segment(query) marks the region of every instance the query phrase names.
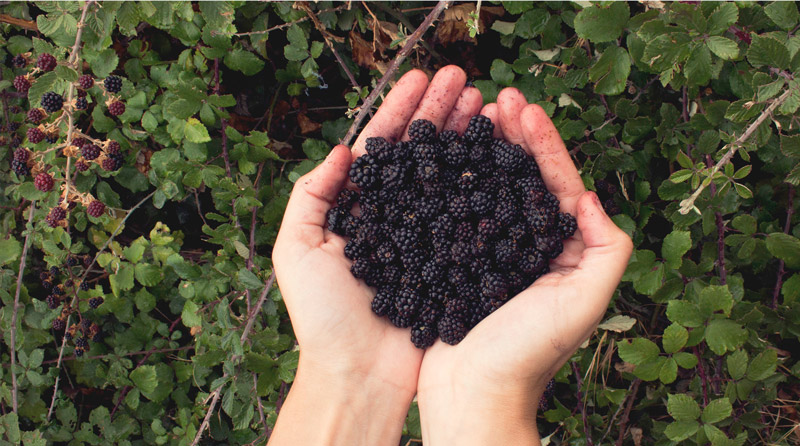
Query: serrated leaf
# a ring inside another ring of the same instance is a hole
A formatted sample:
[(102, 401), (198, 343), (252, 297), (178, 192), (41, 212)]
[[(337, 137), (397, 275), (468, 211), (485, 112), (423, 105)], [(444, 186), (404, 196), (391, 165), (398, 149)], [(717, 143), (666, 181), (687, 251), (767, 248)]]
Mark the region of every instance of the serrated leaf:
[(690, 353), (686, 352), (678, 352), (673, 354), (673, 358), (679, 366), (685, 369), (693, 369), (698, 365), (698, 360), (696, 356)]
[(123, 291), (128, 291), (134, 287), (134, 269), (129, 263), (122, 263), (117, 273), (109, 275), (109, 282), (111, 286), (113, 294), (120, 298)]
[(800, 133), (795, 135), (780, 135), (780, 145), (782, 153), (787, 156), (800, 157)]
[(664, 352), (669, 353), (675, 353), (685, 346), (689, 336), (687, 329), (680, 325), (674, 323), (665, 328), (662, 338), (662, 344)]
[(758, 88), (757, 97), (758, 101), (765, 101), (777, 95), (782, 90), (785, 83), (785, 79), (779, 79), (773, 82), (761, 85)]
[(778, 26), (783, 29), (789, 30), (797, 26), (800, 16), (798, 13), (797, 5), (791, 1), (776, 1), (764, 7), (764, 11), (769, 18)]
[(638, 365), (650, 360), (657, 358), (660, 354), (660, 350), (656, 344), (649, 340), (644, 338), (634, 338), (631, 342), (623, 341), (618, 344), (618, 350), (620, 358), (624, 361), (636, 365)]
[(163, 280), (163, 274), (159, 266), (147, 263), (140, 263), (135, 265), (135, 279), (141, 284), (147, 287), (155, 286)]
[(226, 54), (224, 60), (225, 65), (232, 69), (239, 71), (248, 76), (253, 76), (264, 68), (264, 61), (257, 56), (241, 48), (236, 48)]
[(668, 394), (667, 409), (670, 415), (677, 421), (693, 421), (698, 419), (702, 413), (699, 404), (689, 394)]
[(755, 357), (753, 359), (747, 369), (747, 378), (752, 381), (761, 381), (766, 379), (773, 375), (777, 368), (777, 354), (775, 350), (771, 349), (767, 349)]
[(136, 387), (144, 394), (152, 394), (158, 385), (157, 375), (155, 366), (151, 365), (143, 365), (138, 367), (131, 372), (129, 377)]
[(594, 65), (590, 68), (589, 73), (590, 80), (595, 82), (595, 90), (598, 94), (615, 95), (622, 93), (625, 88), (626, 82), (631, 70), (631, 60), (627, 51), (623, 48), (614, 46), (605, 51)]
[(789, 52), (785, 45), (776, 39), (771, 37), (754, 35), (747, 54), (748, 61), (755, 67), (765, 66), (764, 65), (781, 69), (785, 69), (789, 66), (790, 58)]
[(667, 307), (666, 314), (669, 320), (690, 328), (699, 327), (705, 322), (705, 318), (700, 313), (697, 305), (691, 302), (682, 300), (669, 300)]
[(691, 52), (687, 61), (684, 67), (684, 73), (689, 83), (696, 86), (707, 84), (711, 77), (712, 73), (711, 58), (711, 54), (707, 45), (697, 45)]
[(766, 246), (770, 253), (779, 259), (784, 261), (788, 267), (795, 269), (800, 268), (800, 240), (790, 235), (782, 233), (770, 233), (766, 239)]
[(575, 30), (579, 37), (585, 38), (595, 43), (611, 41), (617, 39), (621, 34), (630, 16), (629, 8), (626, 2), (613, 2), (605, 7), (596, 5), (590, 6), (582, 10), (575, 16), (574, 23)]
[(211, 140), (207, 129), (204, 124), (195, 118), (189, 118), (186, 122), (184, 130), (184, 135), (187, 141), (195, 143), (203, 143)]
[(744, 377), (747, 370), (748, 360), (748, 356), (746, 352), (742, 350), (738, 350), (726, 356), (726, 362), (729, 374), (733, 380), (738, 380)]
[(245, 268), (241, 268), (238, 273), (238, 278), (239, 282), (247, 288), (253, 290), (260, 289), (265, 285), (254, 273), (249, 270)]
[(17, 260), (21, 254), (22, 250), (22, 246), (20, 242), (14, 238), (0, 240), (0, 265), (5, 265), (5, 264), (13, 262)]
[(732, 414), (732, 406), (730, 400), (727, 398), (720, 398), (715, 400), (710, 401), (708, 405), (703, 410), (702, 416), (701, 418), (704, 423), (716, 423), (728, 417)]
[(747, 337), (747, 331), (738, 323), (728, 319), (712, 319), (706, 328), (704, 336), (707, 344), (712, 351), (718, 355), (722, 355), (729, 351), (737, 350), (743, 344)]
[(250, 255), (250, 251), (248, 247), (238, 240), (234, 240), (233, 243), (236, 250), (240, 257), (245, 258), (243, 259), (248, 259)]
[(733, 305), (733, 297), (727, 285), (709, 285), (700, 291), (698, 307), (703, 317), (708, 317), (715, 312), (721, 311), (728, 317)]
[(738, 21), (738, 9), (735, 3), (729, 2), (721, 2), (719, 6), (709, 15), (707, 32), (712, 35), (716, 35), (721, 34), (729, 29), (730, 26)]
[(711, 36), (706, 40), (706, 44), (709, 50), (719, 57), (724, 60), (731, 60), (737, 58), (739, 54), (739, 48), (736, 42), (727, 38), (719, 36)]
[(618, 332), (624, 332), (630, 330), (636, 323), (636, 319), (628, 316), (622, 315), (615, 315), (598, 325), (598, 328), (611, 331)]
[(681, 183), (687, 180), (693, 176), (694, 172), (690, 170), (686, 169), (682, 169), (675, 172), (669, 177), (669, 181), (676, 184)]
[(678, 366), (676, 361), (672, 358), (664, 358), (664, 360), (659, 373), (659, 380), (664, 384), (669, 384), (673, 382), (677, 379)]
[(192, 300), (187, 300), (184, 305), (181, 315), (182, 323), (187, 327), (194, 327), (202, 325), (202, 319), (198, 313), (199, 307)]
[(692, 244), (691, 236), (689, 231), (680, 231), (676, 230), (667, 235), (664, 239), (662, 246), (662, 254), (666, 260), (667, 266), (673, 269), (681, 267), (683, 255), (691, 248)]
[(783, 299), (783, 305), (789, 306), (794, 304), (800, 296), (800, 274), (793, 274), (789, 279), (785, 281), (782, 287), (781, 292)]

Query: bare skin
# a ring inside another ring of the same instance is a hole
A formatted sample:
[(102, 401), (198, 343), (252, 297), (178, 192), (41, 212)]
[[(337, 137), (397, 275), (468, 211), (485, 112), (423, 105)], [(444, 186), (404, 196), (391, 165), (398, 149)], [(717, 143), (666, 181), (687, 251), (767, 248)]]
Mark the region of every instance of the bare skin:
[(520, 144), (539, 161), (547, 187), (561, 200), (562, 210), (578, 217), (579, 231), (565, 246), (565, 252), (550, 265), (553, 271), (481, 323), (456, 347), (438, 342), (425, 352), (411, 345), (409, 330), (396, 328), (384, 318), (374, 317), (369, 304), (375, 292), (349, 273), (350, 262), (343, 255), (345, 240), (325, 230), (325, 216), (347, 179), (347, 169), (354, 158), (363, 154), (366, 138), (373, 135), (400, 141), (411, 121), (421, 118), (433, 121), (439, 130), (452, 129), (463, 133), (469, 117), (481, 111), (483, 101), (475, 88), (464, 88), (466, 77), (461, 69), (451, 66), (441, 69), (430, 82), (422, 72), (412, 70), (399, 80), (352, 148), (337, 145), (325, 161), (313, 171), (296, 181), (273, 253), (276, 273), (301, 350), (297, 376), (280, 414), (269, 445), (344, 444), (397, 445), (410, 401), (418, 393), (425, 444), (538, 444), (534, 411), (543, 387), (554, 372), (593, 331), (622, 275), (631, 251), (631, 240), (606, 217), (594, 194), (587, 192), (555, 128), (539, 106), (528, 105), (518, 90), (506, 89), (497, 97), (499, 102), (482, 108), (498, 125), (494, 134)]

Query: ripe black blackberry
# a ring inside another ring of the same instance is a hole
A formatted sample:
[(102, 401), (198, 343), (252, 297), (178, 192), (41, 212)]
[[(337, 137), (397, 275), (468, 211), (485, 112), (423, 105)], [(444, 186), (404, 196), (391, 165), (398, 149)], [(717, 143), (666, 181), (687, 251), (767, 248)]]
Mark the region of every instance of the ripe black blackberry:
[(28, 62), (27, 58), (23, 55), (22, 54), (18, 54), (12, 58), (12, 65), (16, 68), (23, 68), (27, 66)]
[(121, 115), (125, 112), (126, 108), (125, 104), (123, 102), (119, 101), (115, 101), (110, 104), (109, 103), (108, 109), (109, 113), (113, 116), (117, 116)]
[(56, 61), (55, 57), (48, 53), (44, 53), (38, 56), (37, 63), (37, 67), (43, 71), (51, 71), (55, 69), (57, 65), (57, 61)]
[(41, 98), (41, 105), (44, 110), (49, 113), (53, 113), (58, 111), (62, 109), (64, 100), (60, 94), (51, 91), (43, 94)]
[(88, 303), (90, 308), (95, 309), (99, 307), (104, 301), (105, 300), (101, 297), (96, 297), (89, 299)]
[(471, 207), (474, 213), (480, 216), (485, 216), (489, 214), (493, 211), (494, 207), (491, 197), (487, 192), (477, 191), (470, 196), (470, 201)]
[(78, 80), (78, 86), (83, 90), (87, 90), (93, 87), (95, 82), (93, 76), (89, 74), (85, 74), (81, 76), (80, 76)]
[(122, 80), (119, 76), (109, 75), (104, 81), (104, 86), (107, 91), (111, 93), (119, 93), (122, 88)]
[(88, 339), (85, 337), (77, 337), (74, 342), (76, 346), (82, 349), (86, 349), (88, 347), (89, 343)]
[(43, 131), (37, 127), (32, 127), (27, 130), (27, 136), (30, 143), (35, 144), (40, 142), (45, 139), (45, 135)]
[(35, 177), (34, 182), (35, 188), (43, 192), (49, 192), (53, 187), (54, 181), (51, 175), (45, 172), (41, 172)]
[(469, 158), (469, 149), (461, 140), (449, 141), (444, 150), (443, 155), (445, 162), (449, 164), (450, 166), (459, 167), (466, 163)]
[(372, 156), (380, 163), (385, 163), (389, 161), (393, 158), (393, 145), (382, 137), (371, 137), (367, 138), (365, 148), (368, 154)]
[(437, 328), (441, 340), (446, 343), (452, 345), (458, 344), (466, 335), (468, 331), (468, 328), (464, 320), (446, 314), (438, 321)]
[(20, 75), (15, 77), (13, 84), (16, 90), (21, 93), (27, 93), (31, 87), (31, 83), (26, 76)]
[(107, 171), (115, 171), (120, 169), (124, 164), (124, 156), (120, 153), (116, 153), (112, 154), (107, 154), (107, 157), (103, 160), (102, 165), (103, 169)]
[(88, 107), (88, 102), (86, 98), (85, 97), (81, 97), (76, 100), (75, 104), (75, 108), (78, 110), (86, 110)]
[(471, 118), (465, 131), (464, 136), (465, 140), (474, 144), (487, 143), (491, 141), (494, 129), (494, 125), (488, 117), (481, 115), (476, 115)]
[(378, 185), (380, 178), (379, 168), (375, 159), (369, 154), (358, 157), (353, 163), (349, 171), (349, 176), (351, 180), (355, 184), (362, 190), (368, 190)]
[(66, 218), (66, 212), (63, 208), (59, 207), (53, 207), (46, 217), (46, 221), (49, 226), (54, 228), (59, 226), (60, 222)]
[(455, 141), (459, 139), (458, 133), (454, 130), (446, 130), (442, 132), (438, 135), (439, 143), (446, 147), (446, 146)]
[(59, 307), (61, 303), (60, 299), (56, 296), (52, 294), (47, 296), (45, 300), (47, 304), (49, 309), (55, 309)]
[(88, 170), (90, 166), (83, 159), (79, 159), (75, 164), (76, 170), (80, 172), (84, 172)]
[(495, 159), (495, 163), (498, 167), (507, 171), (508, 172), (515, 172), (523, 166), (526, 156), (520, 145), (512, 146), (509, 144), (498, 144), (493, 146), (493, 152)]
[(26, 164), (15, 159), (11, 162), (12, 171), (20, 177), (26, 176), (30, 174), (30, 170)]
[(79, 289), (83, 291), (88, 291), (90, 287), (89, 283), (85, 281), (82, 281), (79, 286)]
[(495, 247), (495, 253), (496, 259), (499, 264), (513, 264), (519, 261), (522, 255), (517, 246), (516, 242), (513, 240), (506, 239), (498, 242)]
[(431, 121), (419, 119), (412, 122), (409, 127), (408, 131), (408, 135), (412, 142), (429, 142), (436, 136), (436, 127)]
[(49, 273), (50, 275), (55, 278), (56, 277), (60, 274), (60, 269), (56, 266), (52, 266), (51, 268), (50, 266)]
[(105, 204), (98, 200), (93, 200), (87, 207), (87, 214), (91, 216), (96, 218), (101, 216), (105, 211)]
[(49, 143), (53, 144), (57, 142), (59, 135), (57, 131), (53, 131), (45, 134), (45, 140)]
[(431, 346), (435, 341), (439, 335), (435, 324), (417, 323), (412, 327), (411, 334), (411, 341), (417, 348), (424, 349)]
[(52, 328), (56, 331), (62, 331), (64, 330), (66, 326), (65, 321), (59, 318), (57, 318), (52, 321)]
[(547, 263), (546, 259), (539, 251), (534, 248), (529, 248), (523, 252), (519, 265), (520, 269), (524, 274), (533, 275), (542, 271)]
[(42, 109), (38, 108), (33, 108), (28, 111), (27, 115), (27, 119), (31, 122), (35, 124), (40, 122), (46, 117), (45, 113)]
[(557, 228), (561, 238), (566, 239), (570, 237), (574, 234), (577, 229), (577, 222), (574, 216), (566, 213), (558, 213), (558, 219)]
[(84, 144), (81, 149), (81, 153), (82, 157), (86, 160), (91, 161), (99, 157), (101, 150), (97, 145), (89, 143), (90, 144)]

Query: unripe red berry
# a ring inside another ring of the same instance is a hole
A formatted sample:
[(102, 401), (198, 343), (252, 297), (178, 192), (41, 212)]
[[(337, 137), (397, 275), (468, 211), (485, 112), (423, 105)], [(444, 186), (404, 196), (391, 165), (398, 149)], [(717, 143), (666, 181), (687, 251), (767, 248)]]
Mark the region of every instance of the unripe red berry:
[(118, 116), (124, 113), (126, 108), (124, 103), (120, 101), (115, 101), (108, 106), (109, 113), (113, 116)]
[(44, 53), (39, 56), (37, 61), (37, 65), (41, 70), (46, 71), (50, 71), (54, 70), (57, 65), (57, 61), (56, 61), (55, 57), (48, 53)]
[(32, 127), (27, 130), (27, 136), (30, 143), (34, 144), (38, 143), (45, 139), (45, 134), (37, 127)]
[(93, 76), (89, 74), (81, 75), (78, 81), (79, 87), (84, 90), (88, 90), (90, 88), (94, 85), (94, 80)]
[(105, 205), (98, 200), (96, 200), (91, 202), (87, 208), (87, 214), (95, 218), (100, 217), (104, 213), (105, 209)]
[(47, 192), (53, 189), (54, 181), (52, 177), (49, 173), (42, 172), (37, 175), (34, 181), (34, 184), (37, 189), (43, 192)]

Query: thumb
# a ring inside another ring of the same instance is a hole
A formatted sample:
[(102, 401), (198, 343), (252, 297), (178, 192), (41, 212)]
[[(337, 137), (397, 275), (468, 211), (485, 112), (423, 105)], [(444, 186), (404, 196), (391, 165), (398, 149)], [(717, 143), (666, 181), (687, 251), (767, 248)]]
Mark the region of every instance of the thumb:
[(352, 156), (349, 148), (343, 145), (336, 145), (326, 159), (312, 171), (299, 178), (296, 182), (288, 202), (280, 230), (279, 239), (283, 236), (303, 243), (312, 246), (322, 243), (327, 213), (335, 204), (336, 197), (344, 185), (347, 179), (347, 173), (352, 160)]
[(593, 293), (587, 293), (586, 298), (592, 301), (585, 304), (596, 307), (602, 315), (626, 268), (634, 246), (629, 236), (624, 232), (607, 216), (599, 199), (594, 192), (584, 192), (579, 198), (577, 204), (577, 222), (585, 248), (576, 270), (572, 273), (579, 283), (591, 283), (594, 289)]

